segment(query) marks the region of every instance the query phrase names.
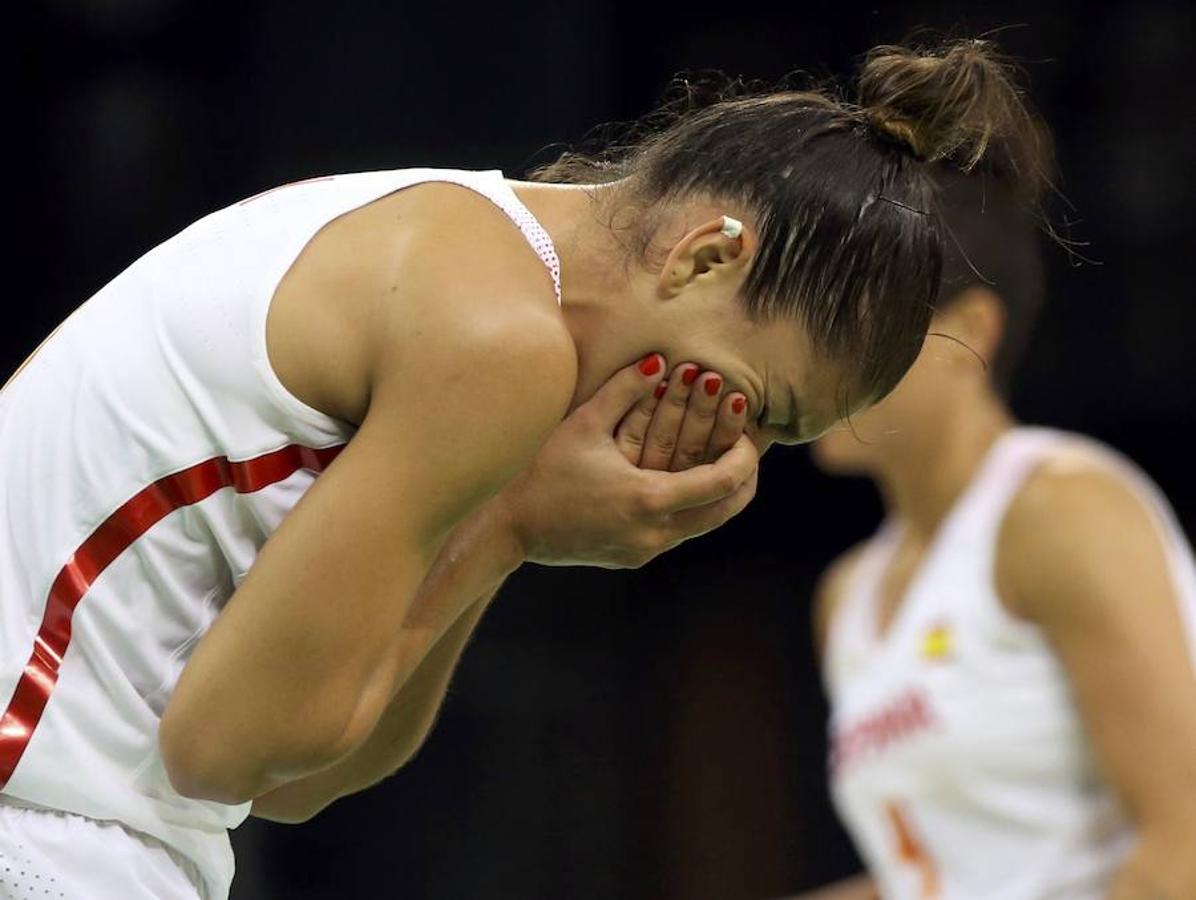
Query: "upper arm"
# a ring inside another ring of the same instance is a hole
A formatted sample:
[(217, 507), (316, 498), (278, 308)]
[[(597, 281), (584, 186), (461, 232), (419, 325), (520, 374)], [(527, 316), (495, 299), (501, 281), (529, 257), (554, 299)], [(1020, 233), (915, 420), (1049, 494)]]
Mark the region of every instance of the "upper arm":
[(838, 557), (824, 570), (815, 589), (813, 609), (813, 629), (816, 649), (820, 656), (824, 655), (831, 626), (839, 604), (846, 591), (863, 550), (864, 545), (860, 544), (844, 552)]
[(1048, 465), (1033, 476), (1008, 511), (999, 539), (997, 577), (1005, 603), (1043, 628), (1067, 672), (1082, 718), (1102, 767), (1144, 834), (1155, 830), (1172, 837), (1196, 828), (1196, 680), (1178, 598), (1156, 516), (1120, 476), (1093, 465)]
[(163, 718), (160, 740), (171, 776), (202, 782), (201, 770), (236, 764), (248, 780), (264, 775), (297, 777), (349, 751), (367, 735), (390, 699), (399, 665), (397, 636), (410, 602), (449, 530), (525, 466), (564, 412), (573, 388), (573, 349), (558, 320), (517, 296), (501, 296), (509, 286), (482, 259), (453, 279), (443, 278), (443, 269), (412, 266), (405, 273), (408, 288), (423, 293), (400, 313), (385, 305), (365, 319), (360, 363), (369, 381), (369, 404), (360, 428), (336, 461), (321, 475), (266, 543), (246, 578), (191, 657)]

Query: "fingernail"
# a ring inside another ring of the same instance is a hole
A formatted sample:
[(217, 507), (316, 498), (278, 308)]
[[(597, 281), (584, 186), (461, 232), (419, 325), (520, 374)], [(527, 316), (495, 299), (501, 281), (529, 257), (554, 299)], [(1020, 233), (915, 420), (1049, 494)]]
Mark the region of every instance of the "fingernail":
[(687, 367), (682, 374), (682, 383), (687, 386), (691, 385), (696, 379), (699, 373), (699, 367), (695, 366)]
[(643, 358), (637, 366), (642, 375), (648, 376), (655, 375), (661, 370), (662, 366), (661, 358), (659, 354), (653, 353)]
[(722, 385), (722, 378), (716, 375), (707, 379), (704, 384), (704, 389), (706, 394), (713, 397), (719, 393)]
[(660, 382), (657, 386), (654, 391), (654, 397), (658, 399), (662, 398), (666, 392), (667, 388), (667, 382)]
[(739, 415), (743, 412), (746, 406), (746, 399), (740, 395), (732, 401), (731, 407), (733, 414)]

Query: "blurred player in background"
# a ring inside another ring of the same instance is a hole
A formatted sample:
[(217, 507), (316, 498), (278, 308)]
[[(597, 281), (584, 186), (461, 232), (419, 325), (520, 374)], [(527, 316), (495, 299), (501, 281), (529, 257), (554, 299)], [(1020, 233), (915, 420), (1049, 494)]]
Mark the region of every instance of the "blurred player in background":
[(1044, 282), (1035, 224), (1016, 207), (1000, 177), (942, 172), (942, 208), (950, 233), (941, 298), (931, 329), (956, 340), (930, 338), (908, 376), (886, 400), (814, 444), (814, 459), (828, 473), (870, 476), (882, 492), (888, 515), (875, 536), (840, 557), (824, 576), (817, 597), (816, 628), (831, 706), (830, 769), (834, 802), (867, 868), (867, 875), (812, 894), (810, 898), (944, 900), (1087, 898), (1097, 900), (1186, 900), (1196, 897), (1196, 573), (1192, 552), (1163, 495), (1132, 462), (1087, 437), (1018, 424), (1004, 397), (1043, 298)]

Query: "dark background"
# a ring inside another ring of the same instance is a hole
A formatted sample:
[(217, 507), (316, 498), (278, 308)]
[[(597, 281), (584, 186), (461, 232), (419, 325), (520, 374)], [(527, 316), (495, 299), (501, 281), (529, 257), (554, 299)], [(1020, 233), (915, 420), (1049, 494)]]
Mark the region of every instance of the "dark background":
[[(1057, 133), (1063, 190), (1096, 265), (1075, 265), (1058, 248), (1050, 248), (1050, 304), (1016, 392), (1015, 407), (1025, 419), (1088, 431), (1135, 456), (1172, 497), (1189, 532), (1196, 521), (1196, 492), (1188, 475), (1196, 313), (1190, 289), (1196, 144), (1188, 65), (1196, 33), (1191, 3), (756, 3), (526, 2), (522, 4), (135, 0), (50, 0), (9, 36), (21, 69), (9, 107), (11, 257), (0, 350), (0, 367), (9, 372), (64, 315), (144, 251), (207, 212), (278, 183), (320, 173), (418, 165), (495, 168), (517, 176), (556, 142), (578, 140), (591, 125), (645, 113), (676, 70), (712, 68), (772, 79), (798, 67), (846, 77), (866, 49), (925, 25), (969, 35), (1010, 24), (1001, 41), (1026, 62), (1034, 96)], [(853, 871), (853, 855), (829, 808), (824, 783), (824, 705), (808, 635), (810, 588), (823, 564), (874, 526), (880, 510), (870, 486), (821, 477), (801, 450), (778, 450), (765, 460), (761, 496), (738, 520), (635, 573), (526, 568), (511, 579), (468, 650), (437, 728), (417, 760), (384, 786), (337, 804), (311, 824), (291, 828), (251, 820), (233, 835), (240, 857), (233, 898), (761, 898), (808, 887)]]

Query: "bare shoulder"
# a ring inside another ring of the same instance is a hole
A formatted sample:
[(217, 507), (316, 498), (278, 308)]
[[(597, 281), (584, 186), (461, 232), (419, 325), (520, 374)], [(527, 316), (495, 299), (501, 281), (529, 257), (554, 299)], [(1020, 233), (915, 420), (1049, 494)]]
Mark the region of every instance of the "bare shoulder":
[(816, 645), (820, 653), (824, 652), (827, 640), (834, 617), (855, 573), (866, 546), (866, 542), (861, 542), (839, 555), (823, 572), (816, 587), (814, 597), (813, 622)]
[(513, 352), (547, 375), (562, 375), (561, 367), (575, 366), (575, 349), (559, 307), (550, 274), (524, 237), (502, 211), (476, 192), (452, 184), (426, 183), (384, 199), (373, 212), (384, 222), (404, 223), (395, 238), (401, 245), (400, 272), (393, 268), (378, 273), (377, 287), (394, 296), (393, 302), (380, 304), (375, 313), (375, 336), (385, 336), (381, 353), (437, 333), (448, 334), (465, 346), (479, 344), (502, 356)]
[(1166, 554), (1153, 511), (1125, 473), (1085, 451), (1064, 451), (1043, 462), (1032, 474), (1010, 504), (998, 536), (996, 574), (1002, 597), (1013, 613), (1032, 619), (1048, 618), (1061, 611), (1052, 607), (1073, 602), (1075, 597), (1105, 594), (1092, 588), (1099, 583), (1105, 588), (1122, 581), (1138, 580), (1140, 590), (1159, 578), (1166, 579)]
[[(516, 225), (491, 200), (463, 186), (440, 182), (426, 182), (388, 196), (363, 210), (371, 220), (365, 225), (389, 233), (411, 269), (403, 272), (403, 279), (422, 284), (427, 277), (442, 285), (456, 281), (476, 286), (484, 282), (504, 296), (507, 305), (517, 298), (516, 306), (560, 313), (550, 273)], [(377, 274), (385, 281), (395, 273), (385, 268)]]
[(409, 375), (416, 366), (437, 370), (487, 361), (498, 367), (505, 361), (542, 373), (549, 388), (538, 393), (552, 408), (568, 402), (575, 377), (575, 349), (558, 307), (550, 274), (519, 231), (495, 204), (466, 187), (426, 182), (384, 197), (330, 223), (311, 241), (281, 283), (272, 304), (267, 332), (271, 361), (285, 385), (313, 407), (359, 424), (381, 378)]

